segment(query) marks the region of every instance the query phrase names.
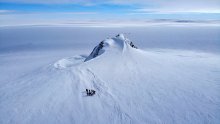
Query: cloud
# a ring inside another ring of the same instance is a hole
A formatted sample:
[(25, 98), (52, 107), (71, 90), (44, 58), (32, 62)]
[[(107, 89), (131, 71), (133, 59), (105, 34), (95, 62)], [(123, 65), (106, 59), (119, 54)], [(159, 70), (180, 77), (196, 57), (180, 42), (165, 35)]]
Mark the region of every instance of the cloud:
[(140, 13), (145, 14), (149, 13), (156, 14), (162, 14), (187, 13), (220, 13), (220, 0), (125, 0), (113, 0), (114, 3), (123, 4), (134, 4), (139, 5), (139, 9), (134, 10), (133, 14), (134, 13)]
[(134, 10), (136, 11), (145, 13), (149, 12), (160, 13), (206, 13), (219, 13), (220, 11), (220, 0), (0, 0), (0, 2), (20, 3), (28, 3), (47, 4), (78, 4), (86, 6), (92, 6), (97, 5), (108, 4), (119, 5), (117, 4), (124, 5), (135, 5), (135, 6), (140, 9)]
[(0, 13), (5, 13), (14, 12), (14, 10), (0, 10)]
[(94, 12), (84, 12), (86, 11), (80, 12), (42, 12), (17, 12), (16, 10), (16, 12), (8, 14), (0, 14), (0, 22), (1, 22), (0, 26), (9, 25), (7, 26), (14, 25), (31, 25), (40, 24), (38, 25), (45, 24), (59, 24), (72, 22), (74, 20), (81, 21), (91, 19), (96, 17), (98, 13)]
[(67, 14), (80, 15), (92, 15), (90, 14), (94, 15), (92, 14), (97, 14), (97, 12), (61, 12), (58, 14)]
[(8, 14), (16, 12), (15, 10), (1, 10), (0, 8), (0, 15)]
[(102, 1), (104, 0), (0, 0), (0, 2), (15, 3), (24, 3), (39, 4), (71, 4), (69, 3), (75, 4), (88, 5), (92, 5), (98, 3), (106, 3)]
[(176, 9), (167, 8), (159, 9), (155, 9), (144, 8), (140, 9), (134, 10), (135, 11), (131, 13), (134, 14), (203, 14), (201, 13), (208, 14), (220, 14), (220, 9), (214, 9), (210, 8), (206, 9), (198, 9), (200, 8), (194, 9), (178, 9), (180, 8)]
[(14, 16), (12, 15), (19, 15), (17, 16), (22, 15), (43, 15), (41, 16), (46, 15), (57, 15), (55, 14), (60, 15), (80, 15), (78, 16), (83, 15), (94, 15), (99, 13), (97, 12), (93, 12), (89, 11), (89, 12), (84, 11), (80, 12), (51, 12), (53, 13), (49, 12), (42, 12), (44, 13), (40, 12), (27, 12), (29, 11), (25, 12), (21, 12), (12, 10), (0, 10), (0, 14), (10, 15)]

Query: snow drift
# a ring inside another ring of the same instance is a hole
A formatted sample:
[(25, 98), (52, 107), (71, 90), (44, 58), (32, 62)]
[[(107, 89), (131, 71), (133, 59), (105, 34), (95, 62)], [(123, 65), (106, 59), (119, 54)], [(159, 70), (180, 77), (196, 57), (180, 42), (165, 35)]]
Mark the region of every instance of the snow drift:
[[(220, 122), (220, 102), (219, 87), (220, 57), (214, 54), (200, 53), (185, 51), (143, 51), (135, 47), (132, 42), (120, 34), (118, 36), (104, 40), (96, 46), (88, 57), (82, 56), (75, 56), (62, 59), (48, 66), (43, 67), (18, 79), (11, 82), (4, 83), (0, 88), (0, 123), (3, 124), (58, 124), (89, 123), (95, 124), (144, 123), (161, 123), (196, 124), (209, 123), (216, 124)], [(96, 95), (92, 96), (87, 96), (85, 92), (86, 88), (96, 90)]]

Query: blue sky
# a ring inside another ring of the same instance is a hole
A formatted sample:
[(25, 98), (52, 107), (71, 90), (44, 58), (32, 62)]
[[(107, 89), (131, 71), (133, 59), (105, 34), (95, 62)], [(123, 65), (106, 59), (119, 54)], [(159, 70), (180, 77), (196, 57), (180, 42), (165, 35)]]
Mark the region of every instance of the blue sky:
[(119, 20), (143, 20), (141, 21), (152, 19), (173, 19), (196, 20), (220, 20), (220, 0), (104, 0), (43, 0), (0, 0), (0, 23), (7, 24), (25, 23), (52, 22), (56, 23), (74, 20), (75, 21), (88, 21)]

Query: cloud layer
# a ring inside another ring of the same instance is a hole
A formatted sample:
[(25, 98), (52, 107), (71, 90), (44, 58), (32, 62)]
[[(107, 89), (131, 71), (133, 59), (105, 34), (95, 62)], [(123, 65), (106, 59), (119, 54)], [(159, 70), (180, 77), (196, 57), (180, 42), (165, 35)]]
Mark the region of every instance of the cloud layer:
[(220, 0), (0, 0), (0, 22), (6, 24), (23, 23), (21, 24), (32, 23), (38, 23), (51, 22), (60, 23), (67, 22), (75, 20), (79, 21), (88, 20), (86, 21), (95, 20), (141, 20), (143, 21), (149, 19), (171, 19), (200, 20), (220, 20)]
[(106, 4), (123, 5), (135, 5), (139, 8), (138, 11), (141, 12), (147, 12), (168, 13), (187, 12), (206, 13), (220, 13), (220, 0), (0, 0), (0, 2), (20, 3), (43, 4), (78, 4), (86, 6), (90, 6)]

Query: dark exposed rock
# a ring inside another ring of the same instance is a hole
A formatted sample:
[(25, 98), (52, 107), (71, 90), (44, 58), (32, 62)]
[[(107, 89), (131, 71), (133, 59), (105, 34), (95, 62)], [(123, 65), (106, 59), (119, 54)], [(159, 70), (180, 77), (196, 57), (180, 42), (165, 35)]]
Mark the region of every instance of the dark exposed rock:
[(131, 43), (129, 44), (132, 48), (136, 48), (137, 50), (137, 46), (134, 45), (133, 42), (129, 42)]
[(103, 48), (104, 44), (103, 40), (102, 42), (100, 42), (98, 46), (95, 47), (91, 53), (84, 61), (84, 62), (96, 57), (97, 56), (98, 56), (100, 52), (99, 51)]

